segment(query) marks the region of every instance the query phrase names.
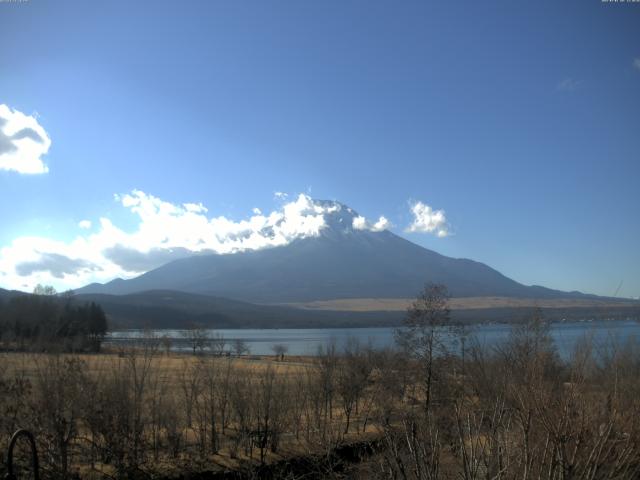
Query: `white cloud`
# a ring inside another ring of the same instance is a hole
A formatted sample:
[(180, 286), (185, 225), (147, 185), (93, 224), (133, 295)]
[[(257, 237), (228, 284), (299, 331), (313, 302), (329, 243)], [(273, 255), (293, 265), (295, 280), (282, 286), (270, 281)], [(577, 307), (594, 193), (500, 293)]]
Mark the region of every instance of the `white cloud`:
[(405, 231), (410, 232), (420, 232), (436, 234), (439, 237), (445, 237), (449, 235), (449, 229), (444, 210), (433, 210), (430, 206), (423, 203), (424, 202), (417, 201), (411, 206), (411, 210), (414, 217), (412, 224), (407, 227)]
[(0, 170), (13, 171), (24, 174), (42, 174), (48, 172), (48, 168), (42, 158), (49, 150), (51, 141), (47, 133), (34, 116), (29, 116), (11, 108), (4, 104), (0, 104)]
[(635, 57), (633, 61), (633, 65), (636, 69), (640, 70), (640, 57)]
[(288, 198), (288, 194), (283, 192), (277, 191), (275, 192), (274, 193), (274, 197), (277, 199), (285, 200)]
[[(95, 281), (104, 282), (117, 277), (130, 278), (173, 259), (200, 252), (231, 253), (247, 250), (254, 250), (288, 244), (294, 239), (318, 235), (326, 225), (325, 214), (335, 212), (342, 207), (332, 202), (318, 202), (303, 194), (266, 215), (256, 210), (248, 220), (234, 221), (223, 216), (210, 217), (202, 204), (189, 203), (178, 205), (167, 202), (136, 189), (128, 194), (114, 196), (115, 200), (138, 217), (138, 227), (132, 232), (125, 232), (106, 218), (100, 218), (93, 232), (86, 232), (68, 243), (41, 237), (19, 237), (10, 244), (0, 249), (0, 269), (3, 287), (31, 290), (37, 283), (53, 285), (60, 290), (79, 287)], [(93, 224), (87, 219), (79, 223), (82, 229)]]
[(358, 216), (353, 218), (352, 227), (356, 230), (367, 230), (375, 232), (379, 232), (387, 229), (392, 226), (388, 219), (381, 215), (376, 222), (372, 224), (363, 216)]
[(367, 225), (366, 218), (362, 216), (358, 216), (353, 218), (352, 225), (354, 229), (359, 230), (363, 230), (367, 229)]
[(282, 208), (267, 215), (256, 213), (248, 219), (236, 222), (223, 216), (208, 218), (206, 208), (200, 205), (196, 211), (189, 203), (180, 207), (138, 190), (120, 197), (122, 205), (128, 208), (139, 217), (140, 223), (137, 231), (132, 234), (127, 234), (121, 241), (124, 245), (143, 252), (155, 248), (184, 248), (193, 252), (210, 250), (219, 253), (232, 253), (244, 250), (251, 250), (286, 244), (296, 238), (317, 235), (324, 224), (324, 213), (330, 212), (332, 208), (317, 205), (310, 197), (300, 194), (297, 199), (285, 204)]
[(387, 229), (391, 227), (392, 226), (388, 219), (384, 216), (380, 216), (378, 220), (373, 226), (372, 230), (375, 231), (382, 231)]
[(201, 204), (203, 203), (186, 203), (182, 205), (186, 211), (194, 213), (207, 213), (208, 209)]
[[(277, 209), (267, 214), (256, 208), (248, 219), (236, 221), (223, 216), (212, 216), (202, 203), (173, 204), (139, 190), (134, 190), (126, 194), (114, 195), (114, 200), (137, 218), (137, 225), (133, 231), (126, 231), (104, 217), (93, 221), (86, 218), (77, 224), (84, 231), (71, 241), (59, 241), (42, 237), (19, 237), (0, 249), (0, 287), (30, 290), (38, 283), (53, 285), (60, 291), (70, 288), (77, 288), (92, 282), (104, 282), (116, 278), (131, 278), (173, 260), (198, 253), (213, 253), (228, 254), (248, 250), (255, 250), (285, 245), (296, 239), (320, 235), (323, 228), (337, 225), (345, 218), (351, 219), (354, 214), (352, 210), (337, 202), (314, 200), (302, 193), (288, 201), (283, 201)], [(389, 220), (382, 216), (374, 222), (360, 216), (353, 218), (352, 228), (377, 232), (391, 227)], [(328, 214), (336, 214), (330, 220)]]
[(0, 249), (0, 272), (4, 273), (2, 282), (4, 287), (28, 290), (32, 290), (37, 283), (50, 284), (62, 289), (81, 286), (85, 279), (89, 281), (100, 278), (106, 279), (117, 277), (120, 271), (116, 266), (104, 261), (104, 257), (99, 250), (99, 244), (92, 245), (91, 240), (93, 236), (85, 237), (80, 236), (68, 243), (40, 237), (20, 237), (16, 239), (9, 245)]

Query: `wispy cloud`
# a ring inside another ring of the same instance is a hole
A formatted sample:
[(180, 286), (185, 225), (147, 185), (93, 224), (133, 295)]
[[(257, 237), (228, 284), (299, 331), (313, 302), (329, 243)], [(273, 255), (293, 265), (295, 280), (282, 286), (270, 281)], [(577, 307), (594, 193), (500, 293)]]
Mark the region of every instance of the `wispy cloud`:
[(567, 77), (558, 82), (556, 86), (556, 91), (569, 92), (576, 90), (580, 86), (582, 82), (573, 78)]
[(414, 217), (413, 222), (404, 230), (407, 232), (417, 232), (434, 234), (440, 237), (445, 237), (449, 235), (449, 228), (444, 210), (435, 210), (431, 207), (420, 201), (416, 201), (411, 206), (411, 211)]
[(275, 191), (277, 192), (274, 192), (274, 198), (282, 200), (286, 200), (288, 198), (288, 194), (284, 192), (279, 191)]
[(48, 168), (42, 158), (49, 150), (51, 141), (47, 133), (34, 116), (29, 116), (19, 111), (12, 109), (5, 104), (0, 104), (0, 170), (13, 171), (24, 174), (42, 174), (48, 172)]
[(640, 57), (635, 57), (633, 61), (633, 65), (636, 69), (640, 70)]

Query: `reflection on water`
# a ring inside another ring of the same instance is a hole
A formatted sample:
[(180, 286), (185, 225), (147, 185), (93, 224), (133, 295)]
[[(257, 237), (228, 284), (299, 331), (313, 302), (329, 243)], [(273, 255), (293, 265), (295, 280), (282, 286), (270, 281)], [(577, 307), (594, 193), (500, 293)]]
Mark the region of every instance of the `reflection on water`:
[[(250, 349), (251, 353), (257, 355), (272, 355), (272, 345), (283, 344), (287, 346), (290, 355), (315, 355), (319, 347), (334, 343), (341, 350), (350, 338), (356, 338), (363, 344), (379, 348), (394, 346), (394, 328), (386, 327), (377, 328), (337, 328), (315, 329), (225, 329), (208, 331), (210, 335), (221, 334), (229, 344), (236, 339), (242, 339)], [(630, 320), (626, 321), (595, 321), (555, 323), (551, 327), (551, 333), (561, 356), (566, 357), (570, 355), (577, 342), (586, 336), (591, 336), (598, 346), (611, 341), (625, 342), (630, 339), (640, 336), (640, 323)], [(508, 338), (511, 326), (503, 324), (490, 324), (488, 325), (476, 325), (468, 328), (469, 336), (476, 338), (479, 343), (485, 346), (496, 346)], [(149, 332), (158, 337), (166, 336), (172, 339), (172, 348), (176, 350), (189, 349), (184, 330), (157, 330)], [(112, 331), (107, 343), (134, 342), (144, 336), (145, 332), (140, 330)]]

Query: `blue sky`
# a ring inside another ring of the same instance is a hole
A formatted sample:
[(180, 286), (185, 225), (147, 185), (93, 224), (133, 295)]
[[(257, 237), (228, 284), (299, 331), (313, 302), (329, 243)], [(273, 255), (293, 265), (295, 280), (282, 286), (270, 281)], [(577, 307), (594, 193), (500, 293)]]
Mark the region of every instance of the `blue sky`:
[[(292, 203), (301, 192), (314, 198), (339, 200), (373, 221), (383, 214), (392, 224), (391, 230), (440, 253), (482, 261), (523, 283), (612, 295), (622, 280), (620, 296), (640, 296), (640, 3), (603, 3), (598, 0), (515, 2), (319, 2), (279, 1), (89, 2), (33, 0), (0, 4), (0, 104), (35, 119), (52, 143), (41, 159), (49, 172), (31, 175), (0, 168), (0, 286), (29, 289), (35, 281), (49, 281), (59, 287), (76, 286), (99, 270), (90, 268), (97, 260), (81, 249), (105, 228), (102, 217), (114, 225), (113, 238), (139, 230), (147, 217), (133, 211), (139, 205), (204, 204), (208, 218), (223, 216), (238, 223), (254, 216), (253, 207), (267, 213), (281, 210), (284, 201), (273, 197), (275, 192), (287, 192)], [(437, 236), (437, 230), (406, 232), (416, 201), (445, 212), (448, 236)], [(89, 276), (59, 275), (17, 267), (39, 256), (53, 262), (51, 255), (66, 255)], [(99, 280), (120, 273), (100, 265)], [(82, 220), (91, 221), (91, 228), (79, 228)]]

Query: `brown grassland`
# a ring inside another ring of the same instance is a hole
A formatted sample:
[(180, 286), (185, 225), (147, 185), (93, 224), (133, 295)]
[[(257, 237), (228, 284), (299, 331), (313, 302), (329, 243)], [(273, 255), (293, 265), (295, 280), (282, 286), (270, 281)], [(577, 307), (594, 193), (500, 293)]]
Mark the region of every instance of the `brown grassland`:
[[(449, 307), (454, 310), (509, 308), (556, 308), (560, 309), (573, 308), (601, 308), (626, 307), (637, 308), (639, 302), (632, 300), (588, 298), (558, 299), (549, 299), (498, 297), (458, 297), (449, 299)], [(286, 304), (294, 307), (315, 310), (328, 310), (361, 312), (372, 311), (406, 311), (415, 300), (411, 298), (350, 298), (346, 299), (322, 300), (307, 302)]]
[[(568, 361), (558, 359), (545, 326), (537, 321), (516, 328), (509, 341), (498, 349), (485, 349), (468, 340), (464, 356), (438, 351), (438, 333), (425, 337), (428, 356), (361, 348), (355, 341), (341, 354), (329, 347), (316, 357), (269, 358), (180, 355), (164, 352), (153, 338), (144, 347), (98, 354), (10, 353), (0, 354), (0, 447), (4, 452), (11, 431), (24, 426), (36, 434), (44, 478), (184, 478), (184, 474), (230, 470), (242, 472), (242, 478), (259, 478), (257, 467), (302, 457), (308, 458), (304, 473), (283, 470), (282, 478), (524, 479), (636, 478), (640, 470), (640, 352), (636, 344), (595, 346), (586, 338)], [(356, 442), (372, 446), (358, 464), (347, 464), (332, 454), (339, 446)]]
[[(283, 348), (277, 357), (229, 356), (218, 342), (192, 331), (193, 355), (176, 355), (165, 340), (150, 336), (134, 346), (97, 354), (42, 353), (43, 343), (36, 344), (41, 353), (0, 352), (0, 452), (5, 452), (11, 432), (24, 427), (35, 433), (44, 478), (130, 479), (157, 478), (311, 478), (512, 480), (631, 479), (640, 478), (640, 347), (634, 339), (597, 344), (586, 336), (566, 359), (560, 357), (538, 309), (528, 322), (513, 327), (507, 342), (487, 348), (450, 323), (448, 298), (444, 286), (428, 286), (408, 310), (404, 328), (397, 333), (397, 350), (377, 350), (362, 346), (353, 338), (340, 353), (330, 344), (313, 357), (285, 357)], [(18, 459), (26, 458), (23, 444)]]
[(4, 453), (10, 433), (18, 428), (27, 428), (36, 433), (44, 476), (59, 478), (75, 475), (85, 478), (173, 477), (188, 472), (244, 468), (297, 456), (321, 453), (342, 443), (370, 437), (375, 430), (369, 418), (373, 415), (371, 400), (358, 393), (346, 393), (356, 386), (350, 382), (361, 382), (360, 390), (367, 388), (364, 377), (354, 374), (341, 382), (342, 395), (354, 397), (349, 402), (349, 426), (345, 422), (345, 403), (337, 401), (338, 393), (334, 392), (339, 361), (335, 351), (329, 351), (322, 359), (307, 357), (229, 357), (206, 354), (184, 355), (161, 351), (159, 341), (151, 340), (146, 346), (96, 354), (0, 353), (0, 448)]

